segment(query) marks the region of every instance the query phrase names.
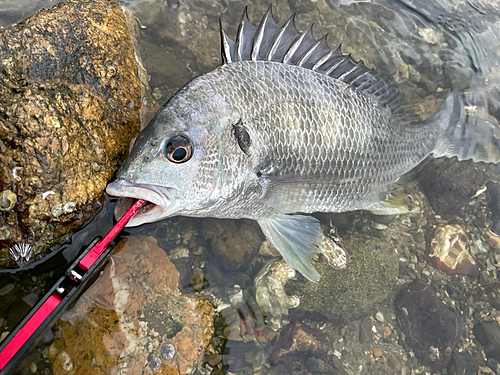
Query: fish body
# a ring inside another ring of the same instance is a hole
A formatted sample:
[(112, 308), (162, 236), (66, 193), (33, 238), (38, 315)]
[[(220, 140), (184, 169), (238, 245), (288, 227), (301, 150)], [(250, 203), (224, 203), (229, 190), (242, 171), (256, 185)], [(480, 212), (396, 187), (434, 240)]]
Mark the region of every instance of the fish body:
[[(131, 153), (107, 191), (111, 195), (145, 199), (155, 204), (129, 224), (136, 225), (178, 215), (198, 217), (243, 218), (257, 220), (266, 236), (290, 264), (311, 280), (318, 280), (318, 275), (313, 266), (313, 256), (322, 237), (317, 220), (305, 214), (316, 212), (339, 212), (362, 209), (394, 211), (381, 204), (394, 182), (431, 154), (494, 161), (499, 155), (480, 155), (484, 139), (466, 127), (460, 116), (463, 109), (457, 95), (450, 95), (439, 112), (425, 123), (412, 124), (400, 113), (396, 88), (361, 63), (357, 63), (337, 50), (329, 50), (324, 39), (316, 42), (309, 29), (299, 34), (290, 20), (281, 28), (274, 22), (270, 9), (257, 28), (250, 24), (245, 11), (236, 43), (222, 31), (222, 53), (224, 64), (210, 72), (192, 80), (169, 100), (137, 138)], [(117, 215), (125, 204), (117, 205)]]

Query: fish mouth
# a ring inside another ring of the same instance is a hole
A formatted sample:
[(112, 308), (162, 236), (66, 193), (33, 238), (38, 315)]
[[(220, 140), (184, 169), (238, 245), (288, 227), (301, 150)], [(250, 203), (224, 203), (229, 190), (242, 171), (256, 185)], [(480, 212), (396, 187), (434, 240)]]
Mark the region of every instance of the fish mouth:
[(107, 186), (106, 191), (109, 195), (120, 197), (117, 202), (114, 212), (115, 219), (119, 220), (135, 202), (139, 199), (147, 201), (146, 205), (137, 211), (137, 212), (129, 221), (126, 225), (128, 227), (138, 226), (142, 224), (156, 221), (169, 216), (176, 204), (176, 195), (180, 194), (176, 189), (154, 185), (133, 183), (123, 179), (118, 179)]

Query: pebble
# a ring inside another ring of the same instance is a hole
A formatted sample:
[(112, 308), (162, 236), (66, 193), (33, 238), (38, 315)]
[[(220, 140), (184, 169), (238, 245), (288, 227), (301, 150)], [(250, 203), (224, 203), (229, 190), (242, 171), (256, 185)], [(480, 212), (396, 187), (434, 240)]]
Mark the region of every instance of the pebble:
[(181, 258), (185, 258), (189, 257), (189, 249), (188, 249), (184, 247), (178, 247), (171, 250), (170, 257), (168, 257), (172, 260), (180, 259)]
[(0, 296), (1, 296), (5, 295), (9, 293), (14, 289), (15, 285), (12, 283), (10, 283), (4, 286), (5, 287), (0, 288)]
[(2, 341), (9, 335), (10, 331), (5, 331), (1, 333), (0, 336), (0, 342)]
[(376, 348), (373, 348), (373, 353), (374, 357), (378, 358), (382, 356), (382, 348), (378, 347), (374, 347)]
[(207, 353), (205, 356), (207, 361), (210, 366), (214, 367), (219, 363), (221, 362), (221, 355), (217, 353)]
[(390, 336), (392, 332), (392, 329), (388, 326), (384, 326), (383, 329), (383, 338), (386, 338)]
[(383, 322), (384, 321), (384, 317), (382, 313), (381, 312), (377, 312), (375, 316), (376, 320), (380, 322)]

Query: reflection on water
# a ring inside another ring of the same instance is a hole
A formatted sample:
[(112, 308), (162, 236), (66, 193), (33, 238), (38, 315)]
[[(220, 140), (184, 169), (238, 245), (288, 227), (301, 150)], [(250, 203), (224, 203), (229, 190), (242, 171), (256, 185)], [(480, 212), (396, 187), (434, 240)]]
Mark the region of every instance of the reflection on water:
[[(168, 367), (199, 374), (407, 374), (439, 371), (444, 374), (500, 373), (500, 295), (497, 271), (500, 261), (498, 170), (492, 165), (441, 159), (428, 161), (405, 182), (403, 198), (411, 213), (399, 216), (377, 216), (364, 212), (317, 215), (326, 229), (348, 254), (347, 267), (335, 269), (320, 261), (321, 282), (313, 285), (287, 266), (264, 239), (253, 222), (175, 218), (127, 231), (130, 243), (139, 239), (148, 246), (135, 245), (141, 256), (137, 267), (103, 278), (101, 287), (95, 286), (58, 324), (52, 337), (24, 362), (19, 373), (50, 372), (49, 358), (57, 374), (99, 367), (103, 372), (128, 369), (134, 373), (166, 373)], [(331, 47), (342, 42), (344, 50), (378, 71), (393, 77), (400, 89), (402, 103), (422, 119), (432, 115), (452, 89), (465, 91), (467, 122), (497, 126), (500, 117), (499, 70), (500, 7), (496, 1), (367, 1), (333, 0), (299, 1), (273, 2), (274, 15), (281, 24), (295, 11), (299, 31), (314, 21), (316, 38), (327, 32)], [(176, 1), (123, 1), (135, 14), (142, 28), (140, 51), (156, 98), (162, 103), (190, 79), (220, 64), (218, 21), (220, 17), (228, 34), (234, 37), (243, 7), (249, 5), (249, 18), (256, 23), (267, 10), (268, 2)], [(188, 345), (178, 336), (188, 324), (182, 314), (202, 316), (193, 304), (176, 305), (157, 296), (130, 306), (128, 296), (142, 293), (135, 284), (146, 290), (158, 288), (169, 275), (157, 276), (152, 270), (159, 258), (152, 236), (179, 271), (179, 281), (170, 288), (179, 300), (193, 298), (197, 294), (211, 301), (218, 312), (213, 320), (200, 324), (206, 335)], [(42, 273), (12, 277), (0, 287), (1, 299), (9, 307), (1, 311), (0, 328), (8, 330), (61, 271), (60, 265)], [(34, 10), (21, 3), (0, 3), (0, 25), (17, 22)], [(187, 348), (196, 352), (201, 341), (206, 355), (192, 356), (190, 364), (175, 362)], [(91, 239), (96, 227), (82, 231)], [(39, 1), (38, 7), (51, 6), (50, 2)], [(84, 346), (85, 355), (73, 350)], [(105, 272), (112, 273), (121, 267), (116, 266)]]

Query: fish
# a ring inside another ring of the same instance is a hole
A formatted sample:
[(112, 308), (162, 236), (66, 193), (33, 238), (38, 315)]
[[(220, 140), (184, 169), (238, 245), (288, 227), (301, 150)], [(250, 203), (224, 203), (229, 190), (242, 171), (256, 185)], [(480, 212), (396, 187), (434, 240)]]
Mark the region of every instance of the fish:
[(314, 264), (323, 237), (319, 221), (311, 214), (318, 212), (339, 212), (370, 209), (374, 213), (395, 214), (405, 211), (400, 205), (391, 204), (390, 195), (400, 179), (428, 157), (454, 157), (489, 162), (500, 162), (500, 155), (491, 126), (468, 125), (460, 92), (451, 92), (437, 112), (426, 121), (414, 123), (399, 101), (397, 88), (393, 81), (342, 52), (340, 47), (330, 49), (325, 37), (318, 40), (312, 35), (312, 25), (302, 32), (296, 30), (293, 14), (282, 27), (275, 21), (270, 7), (257, 26), (250, 22), (245, 8), (235, 41), (228, 36), (220, 23), (222, 64), (211, 71), (193, 79), (169, 99), (137, 137), (130, 153), (117, 174), (116, 180), (107, 186), (107, 194), (119, 197), (115, 211), (118, 218), (134, 198), (147, 200), (149, 205), (128, 222), (131, 227), (175, 216), (203, 217), (256, 220), (265, 236), (280, 253), (286, 262), (311, 281), (320, 280)]

